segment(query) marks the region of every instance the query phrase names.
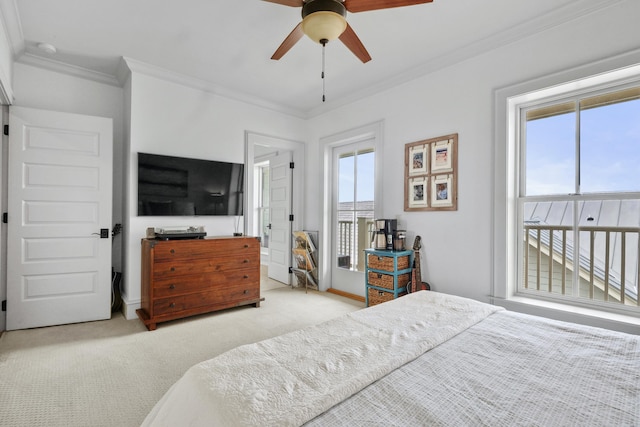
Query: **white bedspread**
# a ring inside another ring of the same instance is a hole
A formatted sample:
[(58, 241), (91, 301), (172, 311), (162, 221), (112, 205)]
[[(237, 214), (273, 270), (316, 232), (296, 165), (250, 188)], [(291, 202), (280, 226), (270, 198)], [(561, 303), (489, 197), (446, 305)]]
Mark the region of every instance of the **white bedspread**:
[(436, 426), (544, 427), (551, 426), (640, 426), (640, 337), (591, 327), (555, 321), (513, 312), (503, 311), (491, 316), (369, 386), (308, 423), (307, 427), (366, 426), (403, 427)]
[(171, 388), (148, 415), (142, 426), (298, 426), (308, 421), (401, 366), (467, 329), (501, 308), (466, 299), (433, 292), (421, 291), (381, 305), (358, 311), (325, 323), (254, 344), (239, 347), (193, 367)]

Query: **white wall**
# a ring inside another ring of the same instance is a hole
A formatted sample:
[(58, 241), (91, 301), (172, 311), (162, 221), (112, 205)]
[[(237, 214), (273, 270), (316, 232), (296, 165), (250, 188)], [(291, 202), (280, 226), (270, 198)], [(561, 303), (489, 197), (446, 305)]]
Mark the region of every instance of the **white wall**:
[(140, 302), (140, 241), (149, 227), (196, 225), (204, 226), (208, 236), (231, 235), (234, 230), (234, 217), (137, 217), (137, 153), (141, 152), (244, 163), (245, 131), (272, 135), (291, 140), (304, 140), (307, 128), (304, 120), (265, 109), (137, 72), (132, 72), (130, 88), (131, 95), (128, 157), (129, 191), (126, 209), (128, 225), (125, 253), (124, 291), (125, 313), (128, 318), (134, 317)]
[[(421, 235), (423, 239), (422, 279), (429, 281), (436, 290), (486, 301), (490, 293), (492, 277), (493, 155), (494, 91), (499, 88), (604, 58), (640, 47), (640, 32), (637, 22), (640, 11), (640, 1), (628, 1), (512, 43), (406, 83), (400, 86), (312, 119), (308, 158), (319, 158), (322, 150), (318, 142), (320, 138), (384, 119), (383, 204), (384, 218), (401, 218), (411, 236)], [(458, 210), (454, 212), (403, 212), (404, 144), (451, 133), (459, 133), (458, 186)], [(312, 228), (320, 227), (322, 208), (318, 199), (308, 201), (306, 226)], [(319, 194), (322, 189), (319, 180), (308, 180), (307, 194)], [(321, 174), (321, 166), (308, 161), (309, 175)]]

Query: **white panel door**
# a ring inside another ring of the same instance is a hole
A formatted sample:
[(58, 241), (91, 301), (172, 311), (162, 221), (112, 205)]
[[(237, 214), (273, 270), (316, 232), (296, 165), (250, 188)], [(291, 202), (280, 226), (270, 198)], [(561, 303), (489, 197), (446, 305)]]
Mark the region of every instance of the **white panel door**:
[[(97, 320), (111, 318), (111, 250), (112, 168), (112, 119), (16, 107), (10, 107), (8, 214), (7, 329), (11, 330)], [(100, 236), (101, 229), (105, 230), (106, 238)]]
[(269, 174), (270, 178), (269, 188), (270, 198), (269, 202), (270, 212), (270, 224), (269, 257), (268, 276), (273, 279), (287, 284), (291, 281), (289, 271), (291, 256), (291, 222), (289, 218), (291, 211), (292, 175), (290, 164), (292, 160), (292, 153), (288, 151), (278, 154), (270, 160), (269, 166), (270, 170)]

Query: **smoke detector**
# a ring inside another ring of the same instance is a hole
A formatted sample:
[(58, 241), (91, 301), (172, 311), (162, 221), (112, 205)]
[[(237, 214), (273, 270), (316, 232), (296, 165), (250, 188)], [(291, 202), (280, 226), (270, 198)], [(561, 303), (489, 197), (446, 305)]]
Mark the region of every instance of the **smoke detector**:
[(39, 49), (44, 52), (51, 55), (55, 54), (57, 51), (56, 47), (51, 44), (45, 43), (40, 43), (37, 45), (38, 49)]

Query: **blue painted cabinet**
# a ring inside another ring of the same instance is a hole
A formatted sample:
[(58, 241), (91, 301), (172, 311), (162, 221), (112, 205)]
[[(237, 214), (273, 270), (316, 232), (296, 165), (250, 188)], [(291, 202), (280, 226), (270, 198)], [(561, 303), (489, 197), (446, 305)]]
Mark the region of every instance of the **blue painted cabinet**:
[(365, 249), (365, 282), (366, 290), (365, 295), (367, 307), (382, 303), (406, 294), (406, 285), (411, 279), (411, 274), (414, 258), (414, 254), (413, 250), (398, 251), (371, 249)]

